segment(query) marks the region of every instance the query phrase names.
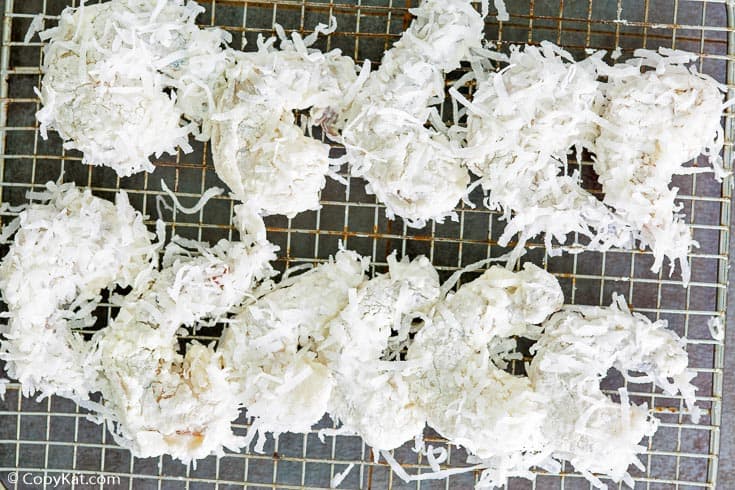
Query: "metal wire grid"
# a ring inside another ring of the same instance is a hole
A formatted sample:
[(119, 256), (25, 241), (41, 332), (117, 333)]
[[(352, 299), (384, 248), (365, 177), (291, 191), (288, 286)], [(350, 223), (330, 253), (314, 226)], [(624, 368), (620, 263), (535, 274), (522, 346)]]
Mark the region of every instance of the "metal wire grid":
[[(692, 256), (693, 276), (690, 288), (682, 288), (678, 278), (649, 272), (652, 256), (644, 252), (616, 251), (549, 257), (541, 243), (532, 243), (526, 258), (546, 267), (559, 278), (569, 303), (608, 304), (613, 291), (623, 293), (636, 309), (653, 318), (666, 318), (675, 331), (687, 337), (691, 361), (697, 372), (698, 400), (706, 414), (697, 426), (683, 416), (681, 397), (667, 397), (649, 385), (629, 386), (634, 402), (650, 404), (663, 422), (657, 434), (645, 443), (649, 449), (642, 459), (648, 470), (632, 473), (641, 489), (716, 488), (722, 387), (723, 345), (710, 339), (706, 320), (725, 311), (731, 190), (730, 179), (720, 186), (709, 175), (676, 178), (685, 212), (701, 247)], [(137, 460), (114, 444), (104, 428), (87, 421), (83, 412), (65, 399), (52, 398), (38, 402), (20, 397), (17, 385), (11, 384), (4, 402), (0, 403), (0, 481), (7, 483), (11, 470), (37, 475), (59, 475), (70, 472), (119, 477), (119, 482), (96, 486), (108, 488), (328, 488), (331, 477), (352, 463), (356, 464), (340, 488), (471, 488), (478, 475), (470, 473), (439, 481), (403, 483), (355, 437), (335, 436), (320, 442), (315, 431), (304, 435), (287, 434), (266, 444), (265, 454), (230, 454), (220, 459), (210, 457), (191, 469), (165, 458)], [(91, 187), (97, 195), (110, 198), (117, 189), (126, 189), (134, 206), (154, 219), (158, 218), (155, 204), (162, 178), (186, 206), (212, 185), (222, 185), (215, 175), (206, 144), (197, 146), (193, 154), (161, 158), (154, 173), (119, 179), (109, 169), (81, 166), (79, 153), (64, 150), (55, 133), (46, 142), (39, 137), (34, 115), (39, 106), (32, 89), (40, 83), (41, 42), (22, 42), (32, 16), (42, 11), (51, 26), (68, 0), (6, 0), (2, 28), (0, 100), (0, 198), (12, 204), (25, 203), (25, 192), (57, 178), (63, 170), (65, 180)], [(721, 1), (680, 0), (606, 1), (508, 1), (511, 21), (499, 24), (489, 17), (486, 37), (506, 43), (552, 40), (581, 56), (583, 48), (622, 48), (625, 55), (638, 47), (670, 46), (700, 53), (699, 69), (732, 84), (733, 32), (726, 15), (731, 7)], [(459, 207), (459, 222), (434, 223), (421, 230), (407, 229), (401, 221), (391, 222), (385, 219), (383, 207), (364, 191), (364, 182), (350, 178), (346, 187), (330, 181), (322, 194), (323, 209), (292, 218), (268, 218), (269, 239), (282, 247), (278, 267), (323, 260), (336, 251), (339, 241), (373, 259), (373, 271), (383, 271), (387, 254), (394, 249), (409, 255), (426, 254), (444, 275), (477, 260), (506, 252), (496, 244), (502, 226), (496, 215), (480, 208)], [(321, 49), (339, 48), (357, 60), (377, 60), (410, 22), (407, 8), (418, 3), (407, 0), (306, 1), (302, 0), (272, 2), (201, 0), (207, 10), (199, 19), (202, 24), (223, 26), (234, 35), (233, 46), (252, 45), (258, 33), (271, 34), (274, 21), (305, 34), (333, 14), (338, 20), (338, 31), (319, 41)], [(165, 214), (168, 231), (206, 241), (233, 237), (231, 200), (217, 197), (195, 216)], [(540, 474), (535, 482), (511, 480), (507, 488), (591, 488), (568, 464), (561, 476)], [(425, 461), (406, 446), (395, 451), (395, 458), (413, 472), (429, 470)], [(450, 467), (464, 464), (465, 452), (448, 446)], [(578, 166), (589, 189), (598, 192), (588, 164)], [(726, 157), (732, 152), (733, 120), (726, 118)], [(612, 374), (602, 385), (612, 391), (626, 382)], [(239, 433), (248, 430), (244, 415), (236, 426)], [(440, 438), (430, 436), (433, 445), (446, 445)], [(3, 222), (13, 219), (12, 213), (4, 213)], [(9, 487), (28, 488), (22, 481)], [(102, 311), (102, 325), (111, 312)]]

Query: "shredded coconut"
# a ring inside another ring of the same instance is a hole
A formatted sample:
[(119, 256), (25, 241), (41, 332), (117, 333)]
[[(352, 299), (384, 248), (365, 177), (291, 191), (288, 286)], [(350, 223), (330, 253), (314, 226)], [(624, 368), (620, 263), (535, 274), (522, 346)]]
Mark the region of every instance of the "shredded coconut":
[(509, 13), (505, 4), (504, 0), (493, 0), (494, 5), (497, 11), (497, 20), (502, 22), (510, 19)]
[(171, 211), (176, 210), (185, 214), (195, 214), (204, 208), (209, 200), (224, 193), (224, 190), (218, 187), (211, 187), (204, 192), (196, 204), (191, 207), (186, 207), (181, 204), (173, 191), (169, 189), (164, 180), (161, 180), (161, 188), (169, 197), (172, 201), (173, 205), (164, 204), (165, 207)]
[(32, 18), (31, 22), (27, 31), (24, 37), (24, 44), (27, 44), (31, 41), (35, 34), (43, 30), (45, 22), (43, 13), (39, 13)]
[(353, 469), (355, 465), (354, 463), (350, 463), (343, 471), (338, 473), (331, 479), (330, 484), (330, 488), (336, 488), (340, 485)]
[(670, 187), (673, 175), (700, 172), (705, 168), (683, 167), (685, 163), (702, 154), (706, 155), (718, 180), (725, 174), (720, 155), (723, 145), (723, 130), (719, 122), (724, 109), (723, 98), (724, 87), (710, 77), (699, 73), (689, 63), (697, 57), (690, 53), (662, 48), (658, 52), (636, 49), (634, 58), (624, 64), (603, 68), (608, 80), (603, 88), (600, 103), (599, 133), (594, 141), (595, 168), (604, 191), (604, 201), (637, 230), (641, 245), (652, 249), (655, 259), (651, 270), (659, 272), (665, 257), (671, 261), (673, 270), (674, 262), (679, 261), (684, 284), (689, 283), (690, 269), (687, 257), (692, 247), (697, 246), (681, 212), (683, 206), (675, 201), (679, 189)]
[[(426, 0), (410, 11), (416, 17), (397, 43), (384, 55), (379, 68), (367, 76), (356, 98), (342, 116), (342, 142), (346, 149), (352, 175), (366, 178), (368, 184), (367, 189), (385, 204), (388, 217), (400, 216), (411, 226), (422, 227), (429, 220), (441, 221), (448, 216), (455, 216), (453, 209), (466, 194), (469, 176), (458, 154), (458, 147), (440, 130), (425, 126), (427, 122), (440, 120), (435, 105), (445, 98), (444, 74), (460, 67), (460, 63), (473, 57), (473, 50), (482, 48), (484, 25), (483, 16), (475, 10), (468, 0)], [(362, 71), (369, 70), (370, 66), (367, 62)]]
[(708, 328), (713, 339), (719, 341), (723, 341), (725, 337), (725, 321), (722, 314), (717, 316), (714, 316), (708, 319), (707, 324)]
[(223, 333), (218, 351), (222, 353), (225, 368), (231, 370), (232, 381), (238, 386), (237, 397), (247, 407), (248, 415), (256, 418), (256, 428), (261, 432), (306, 432), (326, 414), (334, 383), (334, 379), (322, 351), (324, 342), (328, 342), (329, 323), (338, 316), (348, 303), (350, 292), (363, 283), (367, 261), (353, 252), (340, 251), (333, 260), (295, 277), (285, 279), (277, 287), (246, 306), (231, 321)]
[(134, 285), (150, 266), (157, 253), (157, 245), (152, 244), (152, 236), (143, 224), (143, 217), (131, 207), (124, 192), (118, 192), (115, 205), (68, 184), (47, 183), (47, 192), (34, 193), (34, 198), (44, 200), (43, 204), (32, 204), (16, 218), (20, 227), (7, 254), (0, 265), (0, 289), (9, 310), (9, 322), (3, 329), (5, 339), (0, 350), (0, 357), (5, 361), (8, 374), (20, 382), (25, 396), (38, 392), (43, 396), (55, 394), (79, 400), (87, 399), (89, 392), (96, 391), (88, 369), (89, 345), (75, 329), (94, 326), (95, 322), (94, 309), (101, 302), (101, 290)]
[[(232, 53), (233, 61), (226, 71), (225, 82), (217, 95), (217, 111), (212, 120), (213, 159), (217, 173), (230, 188), (235, 197), (266, 215), (280, 214), (292, 217), (302, 211), (319, 208), (319, 195), (330, 169), (329, 145), (306, 135), (294, 117), (294, 111), (307, 111), (302, 114), (306, 126), (321, 125), (328, 134), (335, 116), (341, 109), (345, 95), (357, 76), (353, 60), (336, 50), (325, 53), (307, 47), (315, 38), (306, 42), (296, 32), (290, 41), (282, 34), (280, 49), (274, 47), (277, 38), (259, 39), (257, 52)], [(316, 32), (329, 32), (323, 24), (316, 28)]]
[(0, 378), (0, 400), (5, 400), (5, 395), (7, 390), (7, 386), (10, 382), (11, 381), (6, 378)]
[(214, 454), (222, 454), (224, 447), (235, 451), (244, 445), (244, 439), (233, 434), (231, 423), (239, 416), (240, 402), (235, 396), (236, 389), (221, 353), (214, 351), (214, 345), (190, 344), (183, 354), (178, 351), (177, 333), (182, 329), (214, 325), (246, 300), (256, 282), (270, 277), (273, 273), (268, 261), (275, 260), (274, 246), (268, 244), (221, 241), (211, 248), (199, 243), (175, 237), (165, 250), (160, 271), (153, 270), (133, 292), (117, 301), (121, 310), (111, 325), (95, 336), (94, 344), (101, 360), (98, 370), (104, 409), (103, 413), (117, 443), (143, 458), (166, 454), (185, 463)]
[[(85, 164), (111, 166), (122, 177), (141, 171), (154, 171), (148, 156), (175, 153), (179, 147), (189, 153), (188, 134), (199, 132), (195, 123), (185, 123), (183, 116), (199, 123), (204, 118), (207, 87), (216, 82), (218, 67), (224, 63), (219, 45), (228, 39), (220, 29), (200, 30), (195, 23), (195, 16), (204, 9), (194, 2), (146, 0), (114, 0), (105, 3), (64, 9), (58, 26), (40, 33), (41, 39), (49, 41), (44, 50), (43, 80), (40, 97), (44, 107), (37, 113), (42, 137), (46, 137), (48, 129), (55, 129), (65, 141), (65, 148), (81, 150)], [(178, 87), (179, 94), (165, 92)]]

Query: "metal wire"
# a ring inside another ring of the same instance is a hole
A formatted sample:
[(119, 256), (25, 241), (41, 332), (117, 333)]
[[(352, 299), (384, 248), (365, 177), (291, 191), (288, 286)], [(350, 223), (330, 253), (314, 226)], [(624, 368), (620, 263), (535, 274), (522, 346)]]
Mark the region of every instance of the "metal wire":
[[(531, 243), (527, 259), (543, 265), (559, 278), (569, 303), (608, 304), (613, 291), (625, 294), (637, 311), (669, 321), (671, 328), (687, 338), (691, 363), (697, 372), (698, 400), (705, 413), (701, 424), (693, 425), (682, 414), (682, 398), (665, 395), (648, 384), (629, 387), (632, 401), (649, 404), (663, 423), (654, 437), (643, 441), (648, 450), (642, 457), (647, 471), (632, 471), (638, 489), (716, 488), (722, 389), (723, 345), (711, 339), (706, 320), (725, 311), (731, 192), (731, 178), (718, 185), (708, 174), (676, 177), (681, 203), (700, 246), (692, 255), (693, 278), (689, 289), (682, 288), (678, 276), (651, 273), (652, 255), (642, 251), (615, 251), (548, 257), (542, 243)], [(19, 387), (12, 383), (0, 408), (0, 480), (12, 488), (28, 488), (22, 481), (12, 484), (8, 479), (9, 471), (51, 476), (71, 473), (120, 477), (99, 488), (328, 488), (331, 478), (350, 464), (356, 464), (340, 488), (471, 488), (478, 475), (471, 473), (436, 482), (403, 483), (355, 437), (335, 436), (320, 442), (315, 431), (304, 435), (287, 434), (266, 443), (265, 454), (230, 454), (220, 459), (210, 457), (189, 469), (166, 458), (137, 460), (114, 444), (104, 428), (87, 421), (82, 410), (64, 399), (50, 398), (39, 402), (19, 396)], [(25, 192), (57, 178), (63, 170), (65, 180), (91, 187), (97, 195), (110, 198), (117, 189), (126, 189), (134, 206), (150, 216), (151, 223), (158, 218), (155, 204), (162, 178), (186, 206), (196, 200), (208, 187), (218, 184), (206, 144), (199, 144), (192, 154), (161, 158), (154, 173), (118, 179), (110, 169), (81, 166), (79, 153), (64, 150), (56, 134), (41, 140), (34, 115), (40, 104), (32, 89), (40, 84), (41, 42), (22, 42), (33, 15), (42, 12), (50, 26), (69, 0), (5, 0), (0, 57), (0, 198), (14, 205), (26, 202)], [(725, 0), (585, 0), (509, 1), (510, 21), (500, 24), (489, 17), (486, 36), (501, 43), (553, 41), (581, 56), (585, 48), (622, 49), (627, 56), (636, 48), (665, 46), (699, 53), (699, 69), (732, 86), (735, 31), (728, 20)], [(292, 218), (272, 217), (267, 220), (269, 239), (280, 246), (279, 267), (324, 260), (338, 249), (338, 241), (372, 258), (373, 270), (384, 271), (386, 255), (394, 249), (412, 256), (423, 253), (446, 275), (469, 263), (508, 251), (496, 244), (502, 225), (494, 213), (462, 205), (458, 210), (459, 220), (415, 230), (385, 219), (383, 206), (367, 193), (361, 180), (349, 179), (347, 187), (330, 181), (322, 194), (323, 209)], [(377, 60), (409, 23), (411, 0), (277, 1), (199, 0), (208, 10), (199, 19), (202, 24), (223, 26), (234, 35), (233, 46), (253, 46), (258, 34), (271, 35), (273, 22), (304, 33), (335, 15), (339, 30), (319, 41), (321, 49), (339, 48), (357, 60)], [(195, 216), (165, 214), (168, 231), (206, 241), (233, 237), (231, 200), (217, 197)], [(535, 482), (511, 479), (508, 488), (591, 488), (568, 464), (561, 475), (540, 474)], [(428, 471), (428, 463), (406, 447), (393, 451), (409, 472)], [(465, 452), (449, 446), (448, 467), (465, 465)], [(726, 162), (732, 155), (733, 120), (726, 116)], [(611, 392), (625, 382), (612, 375), (602, 385)], [(590, 188), (596, 190), (588, 164), (578, 166)], [(236, 427), (243, 434), (248, 428), (243, 416)], [(442, 440), (429, 434), (432, 445), (446, 445)], [(3, 213), (4, 223), (14, 214)]]

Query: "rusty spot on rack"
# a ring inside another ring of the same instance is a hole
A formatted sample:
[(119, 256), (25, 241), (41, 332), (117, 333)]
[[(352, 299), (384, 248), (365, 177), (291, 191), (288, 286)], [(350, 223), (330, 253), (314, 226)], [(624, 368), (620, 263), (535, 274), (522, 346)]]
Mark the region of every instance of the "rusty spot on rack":
[[(391, 253), (393, 249), (392, 244), (392, 239), (389, 237), (383, 237), (385, 240), (385, 244), (384, 257), (387, 257)], [(386, 224), (386, 234), (390, 235), (392, 232), (393, 222), (389, 219)], [(376, 231), (378, 228), (376, 224)]]
[(659, 413), (677, 413), (680, 411), (676, 408), (672, 407), (655, 407), (654, 406), (653, 411)]
[[(372, 487), (373, 469), (373, 465), (369, 465), (368, 467), (367, 482), (367, 489), (370, 490)], [(370, 461), (374, 461), (375, 459), (372, 448), (368, 448), (370, 457)]]
[(413, 17), (408, 10), (409, 9), (411, 8), (411, 0), (406, 0), (405, 4), (407, 9), (403, 16), (403, 22), (402, 26), (403, 32), (407, 30)]
[[(313, 235), (318, 235), (339, 236), (346, 240), (347, 238), (352, 237), (372, 238), (376, 239), (381, 238), (387, 238), (386, 235), (378, 232), (377, 225), (373, 225), (373, 232), (352, 231), (346, 226), (340, 231), (336, 230), (314, 229), (308, 229), (300, 230), (292, 228), (276, 227), (266, 227), (267, 232), (285, 233), (294, 232)], [(434, 241), (436, 238), (430, 235), (407, 235), (400, 237), (408, 240), (427, 241)], [(470, 243), (495, 244), (497, 242), (490, 240), (481, 240), (477, 241), (469, 240), (464, 241)]]

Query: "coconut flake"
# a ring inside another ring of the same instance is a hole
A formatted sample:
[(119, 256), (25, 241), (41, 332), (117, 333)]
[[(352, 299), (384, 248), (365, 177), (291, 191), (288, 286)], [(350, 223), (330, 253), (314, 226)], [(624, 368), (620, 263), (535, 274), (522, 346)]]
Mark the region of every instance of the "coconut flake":
[(5, 400), (5, 396), (7, 389), (7, 387), (10, 382), (11, 381), (6, 378), (0, 378), (0, 400)]
[(178, 148), (190, 153), (191, 149), (187, 140), (190, 133), (198, 134), (197, 124), (184, 122), (183, 117), (201, 123), (207, 103), (199, 101), (209, 85), (214, 85), (224, 66), (220, 46), (228, 37), (220, 29), (202, 30), (195, 25), (195, 17), (203, 9), (194, 2), (143, 0), (113, 0), (106, 3), (64, 9), (58, 26), (41, 33), (41, 38), (50, 41), (44, 50), (43, 80), (39, 95), (44, 107), (37, 113), (41, 134), (45, 139), (48, 129), (55, 129), (65, 141), (65, 148), (81, 150), (85, 164), (110, 166), (121, 176), (155, 169), (149, 160), (150, 155), (175, 154)]
[(31, 41), (35, 34), (43, 30), (44, 30), (44, 16), (43, 12), (33, 16), (30, 24), (28, 29), (25, 34), (23, 43), (27, 44)]
[(341, 117), (341, 141), (346, 149), (352, 175), (365, 178), (369, 184), (367, 189), (386, 205), (386, 213), (389, 218), (400, 216), (411, 226), (421, 227), (431, 219), (441, 222), (444, 218), (455, 216), (453, 209), (466, 194), (469, 177), (458, 155), (458, 149), (442, 131), (424, 125), (429, 121), (437, 121), (435, 105), (444, 99), (444, 74), (460, 67), (460, 63), (473, 57), (473, 50), (482, 48), (484, 25), (483, 16), (477, 12), (468, 0), (426, 0), (410, 12), (416, 17), (399, 41), (383, 57), (379, 69), (370, 74), (357, 96)]
[[(724, 107), (723, 98), (724, 87), (709, 76), (697, 72), (689, 63), (697, 58), (695, 54), (661, 48), (658, 53), (646, 50), (636, 50), (635, 57), (624, 64), (603, 68), (608, 81), (604, 84), (599, 104), (599, 132), (592, 147), (595, 154), (594, 165), (605, 194), (604, 201), (637, 230), (641, 246), (650, 247), (654, 256), (653, 271), (658, 273), (666, 257), (671, 261), (673, 271), (675, 261), (679, 263), (684, 284), (690, 280), (689, 252), (696, 244), (681, 212), (683, 206), (675, 201), (679, 189), (670, 187), (673, 175), (705, 171), (695, 167), (684, 167), (685, 163), (702, 154), (706, 155), (717, 179), (725, 175), (720, 155), (723, 145), (723, 132), (720, 121)], [(655, 68), (640, 73), (643, 67)]]
[(355, 465), (354, 463), (350, 463), (343, 471), (338, 473), (331, 479), (330, 484), (330, 488), (336, 488), (340, 485), (353, 469)]
[[(176, 195), (168, 187), (163, 179), (161, 181), (161, 189), (170, 197), (173, 202), (173, 206), (169, 205), (164, 202), (164, 206), (171, 211), (177, 210), (182, 213), (191, 215), (197, 213), (205, 207), (209, 200), (224, 193), (224, 189), (217, 187), (212, 187), (206, 190), (195, 205), (191, 207), (184, 207), (179, 201)], [(161, 215), (159, 209), (159, 216)]]
[(498, 242), (505, 247), (516, 234), (518, 239), (512, 254), (511, 265), (524, 253), (525, 242), (543, 233), (547, 250), (555, 254), (554, 240), (561, 244), (567, 243), (568, 235), (574, 232), (591, 240), (586, 248), (606, 250), (612, 246), (630, 247), (633, 243), (633, 230), (601, 202), (581, 187), (579, 176), (563, 174), (568, 154), (575, 147), (589, 146), (596, 129), (593, 105), (599, 89), (595, 60), (600, 54), (581, 62), (575, 62), (569, 53), (548, 42), (542, 42), (540, 47), (526, 46), (522, 49), (512, 45), (506, 67), (497, 72), (489, 72), (477, 63), (477, 88), (471, 103), (463, 99), (456, 91), (451, 94), (467, 107), (467, 129), (454, 134), (464, 138), (465, 153), (470, 170), (480, 177), (483, 188), (489, 193), (485, 203), (490, 209), (500, 210), (507, 224)]
[(504, 0), (493, 0), (494, 5), (497, 11), (497, 20), (502, 22), (505, 21), (509, 21), (510, 17)]
[(2, 330), (5, 338), (0, 349), (0, 356), (5, 361), (8, 374), (19, 381), (25, 396), (38, 392), (43, 397), (55, 394), (83, 401), (96, 389), (87, 366), (91, 347), (75, 329), (95, 325), (94, 309), (100, 304), (102, 290), (133, 285), (141, 274), (148, 270), (157, 253), (157, 246), (152, 243), (153, 235), (147, 231), (140, 213), (131, 207), (124, 192), (117, 193), (116, 205), (93, 196), (89, 190), (79, 190), (72, 184), (56, 184), (48, 182), (46, 191), (35, 195), (45, 203), (29, 205), (18, 217), (19, 229), (0, 267), (0, 289), (9, 310), (9, 322)]
[(367, 261), (353, 252), (340, 251), (333, 260), (295, 277), (289, 278), (245, 307), (229, 324), (223, 333), (218, 351), (222, 353), (225, 367), (230, 370), (233, 381), (238, 387), (237, 396), (248, 409), (248, 415), (256, 418), (259, 430), (263, 432), (306, 432), (326, 414), (334, 382), (332, 374), (322, 353), (322, 345), (328, 341), (328, 325), (348, 304), (350, 292), (362, 284)]
[(711, 317), (707, 321), (707, 325), (710, 332), (711, 337), (715, 340), (719, 341), (723, 341), (725, 337), (725, 321), (721, 315)]
[(319, 194), (326, 182), (325, 177), (330, 171), (329, 145), (307, 136), (297, 122), (293, 111), (309, 111), (301, 115), (307, 126), (320, 125), (329, 133), (335, 116), (341, 109), (344, 96), (357, 77), (354, 62), (335, 49), (325, 54), (311, 48), (295, 33), (290, 41), (284, 34), (279, 49), (274, 48), (275, 37), (266, 41), (259, 39), (257, 52), (233, 53), (233, 60), (226, 71), (225, 82), (216, 94), (217, 110), (212, 119), (212, 140), (215, 169), (222, 180), (227, 183), (235, 197), (265, 215), (280, 214), (292, 217), (301, 211), (319, 209)]

